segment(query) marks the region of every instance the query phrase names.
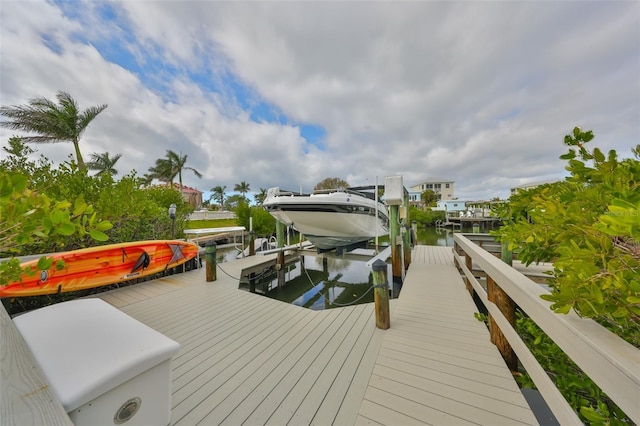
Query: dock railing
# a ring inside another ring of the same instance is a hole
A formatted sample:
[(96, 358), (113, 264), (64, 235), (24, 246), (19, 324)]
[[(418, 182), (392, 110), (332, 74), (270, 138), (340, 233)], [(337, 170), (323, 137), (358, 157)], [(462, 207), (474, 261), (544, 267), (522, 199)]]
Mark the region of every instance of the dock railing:
[[(565, 315), (554, 313), (550, 308), (550, 303), (540, 297), (547, 290), (508, 265), (462, 234), (454, 234), (454, 262), (463, 275), (469, 291), (476, 294), (489, 312), (491, 322), (500, 332), (532, 379), (544, 399), (560, 424), (583, 424), (514, 329), (510, 313), (504, 314), (498, 305), (506, 305), (505, 296), (529, 316), (636, 424), (640, 424), (640, 351), (591, 319), (581, 318), (573, 311)], [(487, 292), (474, 275), (471, 264), (477, 264), (486, 274)]]

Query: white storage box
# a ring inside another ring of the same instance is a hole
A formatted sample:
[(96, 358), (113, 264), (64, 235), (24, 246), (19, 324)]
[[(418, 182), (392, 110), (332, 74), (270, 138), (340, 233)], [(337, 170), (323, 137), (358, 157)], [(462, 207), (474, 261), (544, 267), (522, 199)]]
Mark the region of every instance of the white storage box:
[(61, 303), (36, 310), (15, 318), (14, 322), (75, 425), (121, 424), (132, 425), (167, 425), (170, 421), (171, 399), (171, 357), (179, 351), (179, 344), (99, 299), (84, 299)]
[(385, 204), (390, 206), (393, 205), (402, 205), (404, 202), (404, 192), (403, 179), (402, 175), (397, 175), (395, 176), (389, 176), (385, 177)]

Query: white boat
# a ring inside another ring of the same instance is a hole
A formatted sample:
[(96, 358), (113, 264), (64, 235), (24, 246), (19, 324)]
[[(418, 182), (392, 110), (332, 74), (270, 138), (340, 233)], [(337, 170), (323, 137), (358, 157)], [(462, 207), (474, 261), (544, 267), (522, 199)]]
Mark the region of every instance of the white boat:
[(287, 191), (282, 191), (277, 187), (268, 189), (267, 196), (262, 205), (269, 213), (279, 221), (287, 225), (291, 225), (316, 246), (318, 250), (323, 251), (336, 249), (347, 250), (360, 246), (367, 241), (378, 236), (388, 235), (389, 229), (388, 210), (382, 202), (376, 201), (374, 192), (365, 192), (376, 187), (363, 187), (335, 190), (317, 191), (312, 194), (299, 194)]

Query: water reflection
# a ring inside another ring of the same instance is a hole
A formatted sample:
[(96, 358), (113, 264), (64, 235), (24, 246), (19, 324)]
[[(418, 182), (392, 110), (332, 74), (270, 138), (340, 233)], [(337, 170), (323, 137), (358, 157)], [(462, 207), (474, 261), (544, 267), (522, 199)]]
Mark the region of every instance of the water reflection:
[[(323, 255), (304, 255), (298, 260), (287, 265), (283, 271), (285, 284), (278, 288), (278, 273), (274, 272), (251, 281), (245, 279), (240, 282), (240, 289), (251, 291), (288, 303), (315, 310), (320, 310), (362, 303), (370, 303), (374, 301), (372, 270), (366, 265), (368, 258), (352, 256), (336, 257), (330, 253)], [(417, 244), (453, 247), (453, 229), (442, 228), (420, 228), (417, 233)], [(239, 251), (232, 248), (233, 252), (225, 255), (218, 253), (218, 262), (233, 260)], [(392, 285), (392, 267), (388, 263), (387, 270), (388, 282)], [(392, 297), (397, 297), (400, 288), (395, 287), (392, 292)], [(381, 239), (381, 244), (388, 244), (388, 240)]]
[[(279, 288), (277, 272), (261, 278), (252, 283), (247, 280), (241, 281), (240, 288), (259, 293), (269, 297), (299, 306), (315, 310), (319, 310), (364, 303), (371, 303), (374, 299), (372, 288), (373, 282), (371, 268), (366, 266), (366, 260), (358, 260), (342, 258), (313, 256), (304, 255), (298, 260), (286, 266), (284, 270), (285, 285)], [(388, 277), (391, 277), (391, 266), (388, 265)]]
[(417, 232), (417, 243), (420, 245), (443, 246), (451, 246), (452, 248), (454, 242), (453, 237), (453, 230), (448, 228), (419, 228)]

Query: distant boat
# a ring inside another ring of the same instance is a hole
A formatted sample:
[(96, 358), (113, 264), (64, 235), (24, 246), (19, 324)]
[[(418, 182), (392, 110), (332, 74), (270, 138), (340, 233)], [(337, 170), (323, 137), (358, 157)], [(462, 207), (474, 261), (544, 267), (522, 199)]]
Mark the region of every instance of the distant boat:
[(291, 225), (308, 239), (321, 251), (326, 251), (335, 249), (346, 250), (361, 246), (370, 239), (379, 236), (388, 235), (389, 229), (389, 220), (388, 211), (385, 205), (375, 199), (374, 186), (318, 191), (312, 194), (299, 194), (287, 191), (281, 191), (278, 187), (270, 188), (262, 205), (269, 213), (279, 221), (287, 225)]

